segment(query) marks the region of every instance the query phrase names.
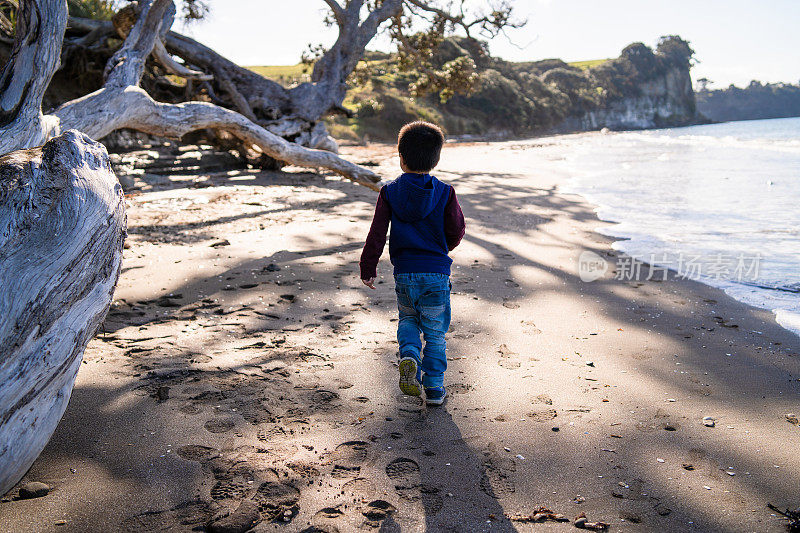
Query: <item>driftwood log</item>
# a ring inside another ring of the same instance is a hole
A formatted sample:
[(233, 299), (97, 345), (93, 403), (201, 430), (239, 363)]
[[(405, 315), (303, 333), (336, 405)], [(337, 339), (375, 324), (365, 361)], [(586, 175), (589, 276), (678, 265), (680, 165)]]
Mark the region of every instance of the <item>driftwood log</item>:
[(110, 305), (120, 270), (126, 223), (122, 190), (112, 170), (105, 148), (78, 131), (68, 131), (37, 148), (14, 152), (0, 157), (0, 495), (6, 493), (27, 471), (44, 448), (65, 411), (86, 346), (104, 319)]

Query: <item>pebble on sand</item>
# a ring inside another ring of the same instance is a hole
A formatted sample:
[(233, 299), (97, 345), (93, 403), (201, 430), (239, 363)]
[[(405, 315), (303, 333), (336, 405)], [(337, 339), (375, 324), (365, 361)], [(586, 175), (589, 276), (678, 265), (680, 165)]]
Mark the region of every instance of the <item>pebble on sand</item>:
[(703, 425), (707, 427), (715, 427), (715, 420), (713, 417), (707, 416), (702, 419), (702, 421)]
[(47, 484), (40, 482), (30, 482), (20, 488), (19, 493), (19, 497), (22, 499), (31, 499), (45, 496), (50, 492), (50, 488)]

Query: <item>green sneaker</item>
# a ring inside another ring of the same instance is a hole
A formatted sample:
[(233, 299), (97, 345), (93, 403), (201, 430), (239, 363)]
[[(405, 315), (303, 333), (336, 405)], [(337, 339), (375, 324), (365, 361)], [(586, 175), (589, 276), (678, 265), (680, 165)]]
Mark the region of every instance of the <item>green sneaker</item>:
[(399, 386), (404, 394), (412, 396), (421, 396), (421, 387), (417, 377), (418, 369), (417, 362), (414, 358), (408, 357), (400, 359), (399, 368), (400, 373)]

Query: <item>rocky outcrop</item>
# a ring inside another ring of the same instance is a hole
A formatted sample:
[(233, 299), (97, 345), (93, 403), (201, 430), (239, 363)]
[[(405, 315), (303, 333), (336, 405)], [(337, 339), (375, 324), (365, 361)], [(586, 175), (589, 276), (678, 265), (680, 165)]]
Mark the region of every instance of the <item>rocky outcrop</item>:
[(557, 129), (572, 131), (586, 131), (607, 128), (614, 130), (631, 129), (643, 129), (680, 126), (691, 124), (697, 121), (695, 100), (688, 68), (684, 69), (676, 67), (655, 79), (646, 82), (641, 85), (639, 95), (625, 97), (609, 102), (606, 106), (587, 111), (581, 115), (568, 117)]

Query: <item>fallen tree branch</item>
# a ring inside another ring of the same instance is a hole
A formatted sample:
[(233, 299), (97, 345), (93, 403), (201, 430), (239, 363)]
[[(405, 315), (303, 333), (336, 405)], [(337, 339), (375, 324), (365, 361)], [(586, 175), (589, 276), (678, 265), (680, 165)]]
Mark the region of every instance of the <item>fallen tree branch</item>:
[(370, 189), (379, 190), (376, 184), (381, 179), (371, 171), (349, 162), (330, 152), (306, 148), (290, 142), (270, 132), (238, 113), (209, 103), (199, 102), (190, 102), (179, 104), (167, 104), (154, 101), (142, 88), (130, 86), (120, 91), (102, 89), (82, 99), (64, 105), (54, 112), (63, 126), (82, 130), (92, 137), (100, 138), (117, 129), (130, 128), (154, 135), (173, 138), (179, 138), (189, 132), (209, 128), (226, 131), (275, 159), (303, 167), (328, 169)]
[(238, 90), (231, 80), (227, 77), (218, 80), (236, 106), (240, 113), (252, 121), (256, 121), (255, 115), (249, 103)]
[(157, 40), (153, 49), (153, 57), (170, 73), (187, 79), (191, 79), (203, 81), (209, 81), (214, 79), (213, 75), (203, 73), (203, 72), (191, 69), (179, 63), (172, 58), (164, 46), (161, 40)]

